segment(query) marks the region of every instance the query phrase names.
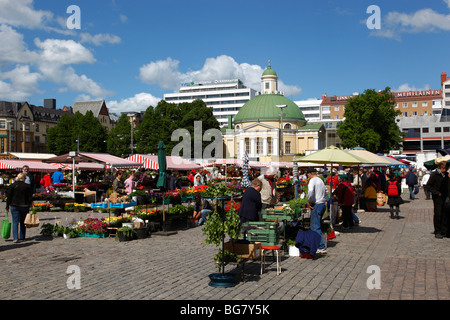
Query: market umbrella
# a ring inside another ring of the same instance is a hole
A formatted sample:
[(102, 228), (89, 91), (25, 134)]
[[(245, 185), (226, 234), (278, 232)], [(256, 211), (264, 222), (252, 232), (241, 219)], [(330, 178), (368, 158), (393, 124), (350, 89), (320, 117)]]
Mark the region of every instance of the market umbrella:
[[(166, 157), (166, 150), (165, 152), (166, 147), (163, 141), (160, 141), (158, 145), (158, 157), (159, 177), (156, 186), (158, 188), (163, 192), (163, 232), (162, 232), (158, 234), (169, 235), (165, 228), (165, 193), (167, 190), (167, 177), (166, 172), (167, 168)], [(154, 233), (157, 234), (159, 233)], [(169, 233), (172, 234), (174, 233)]]
[(294, 162), (310, 162), (318, 164), (335, 164), (348, 165), (373, 164), (371, 161), (363, 159), (358, 156), (345, 151), (334, 146), (331, 146), (326, 148), (302, 157), (294, 159)]
[(443, 161), (445, 162), (449, 162), (450, 160), (450, 155), (444, 155), (446, 156), (439, 157), (432, 160), (431, 160), (424, 162), (424, 166), (429, 170), (433, 170), (438, 167), (437, 166), (438, 163)]
[[(354, 165), (369, 164), (374, 164), (369, 161), (361, 158), (357, 156), (338, 148), (334, 146), (331, 146), (308, 155), (294, 160), (294, 161), (299, 162), (310, 162), (322, 164), (330, 164), (332, 171), (333, 164), (346, 165), (350, 166)], [(330, 179), (330, 192), (331, 188), (332, 179)]]
[(373, 166), (379, 167), (390, 166), (391, 162), (383, 158), (378, 155), (367, 150), (359, 147), (348, 151), (348, 152), (361, 158), (369, 161), (373, 163)]
[(247, 152), (245, 152), (244, 155), (242, 171), (243, 173), (243, 177), (241, 183), (241, 187), (246, 188), (250, 187), (251, 184), (249, 178), (248, 174), (249, 172), (249, 160)]

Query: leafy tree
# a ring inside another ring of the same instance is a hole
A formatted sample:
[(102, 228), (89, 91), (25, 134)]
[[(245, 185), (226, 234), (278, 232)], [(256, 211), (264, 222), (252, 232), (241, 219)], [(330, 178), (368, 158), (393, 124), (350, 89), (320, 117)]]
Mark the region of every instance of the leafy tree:
[(118, 156), (128, 156), (131, 152), (131, 124), (129, 119), (126, 114), (122, 114), (118, 120), (114, 129), (110, 131), (108, 135), (107, 146), (107, 150), (110, 154)]
[[(137, 143), (136, 148), (137, 153), (157, 153), (157, 148), (159, 141), (164, 141), (166, 148), (166, 153), (170, 154), (172, 150), (181, 141), (172, 141), (172, 133), (178, 129), (185, 129), (189, 131), (191, 140), (191, 156), (194, 155), (194, 121), (201, 121), (202, 129), (202, 138), (205, 131), (209, 129), (219, 129), (220, 125), (213, 115), (212, 108), (208, 107), (202, 100), (196, 100), (191, 103), (182, 103), (178, 105), (161, 100), (155, 108), (149, 107), (145, 113), (142, 122), (136, 132), (136, 139)], [(202, 150), (212, 142), (206, 141), (202, 143)]]
[(345, 107), (345, 120), (338, 127), (337, 133), (342, 141), (342, 147), (347, 148), (362, 147), (369, 151), (376, 153), (386, 153), (390, 151), (399, 149), (403, 140), (403, 136), (401, 131), (396, 122), (396, 117), (402, 113), (395, 109), (395, 98), (388, 86), (384, 90), (379, 93), (372, 89), (365, 90), (363, 94), (348, 99), (348, 103)]
[(98, 119), (94, 117), (92, 111), (88, 111), (85, 116), (78, 112), (76, 112), (73, 116), (63, 115), (57, 125), (49, 129), (47, 136), (47, 149), (51, 152), (60, 155), (77, 150), (78, 146), (77, 140), (79, 140), (79, 147), (80, 151), (91, 152), (106, 152), (106, 145), (107, 131), (105, 127), (100, 123)]

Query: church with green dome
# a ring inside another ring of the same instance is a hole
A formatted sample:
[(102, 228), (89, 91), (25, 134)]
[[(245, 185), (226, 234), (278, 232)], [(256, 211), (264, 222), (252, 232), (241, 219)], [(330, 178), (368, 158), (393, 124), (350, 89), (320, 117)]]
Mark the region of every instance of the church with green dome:
[(224, 148), (224, 157), (243, 159), (245, 151), (250, 158), (268, 162), (277, 161), (292, 161), (294, 156), (298, 154), (304, 154), (325, 148), (325, 129), (322, 124), (308, 124), (300, 108), (292, 101), (283, 95), (278, 89), (278, 77), (276, 72), (272, 69), (270, 63), (261, 76), (261, 93), (243, 105), (226, 130), (223, 136)]

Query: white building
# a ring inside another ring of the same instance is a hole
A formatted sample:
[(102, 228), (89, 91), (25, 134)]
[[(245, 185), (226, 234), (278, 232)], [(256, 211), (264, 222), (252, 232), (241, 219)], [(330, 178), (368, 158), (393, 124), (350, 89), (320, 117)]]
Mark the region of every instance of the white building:
[(168, 102), (177, 104), (186, 102), (189, 103), (199, 99), (203, 100), (207, 106), (213, 108), (213, 114), (220, 124), (221, 127), (226, 127), (228, 124), (228, 116), (235, 116), (239, 111), (242, 106), (256, 96), (257, 92), (255, 89), (248, 88), (238, 79), (233, 79), (229, 80), (222, 80), (195, 82), (182, 84), (178, 93), (164, 94), (164, 100)]

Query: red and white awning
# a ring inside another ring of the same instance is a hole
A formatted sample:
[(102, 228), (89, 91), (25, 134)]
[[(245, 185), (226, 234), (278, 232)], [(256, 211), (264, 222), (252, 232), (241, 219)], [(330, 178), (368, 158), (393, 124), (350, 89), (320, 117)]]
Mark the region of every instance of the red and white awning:
[(57, 166), (39, 161), (25, 160), (0, 159), (0, 169), (7, 169), (11, 170), (22, 171), (22, 169), (24, 165), (28, 165), (31, 172), (53, 172), (57, 170), (58, 168)]
[[(179, 170), (183, 171), (196, 170), (201, 168), (202, 166), (192, 162), (188, 160), (178, 156), (166, 156), (166, 162), (167, 170)], [(158, 155), (146, 155), (138, 154), (128, 157), (127, 160), (141, 163), (145, 169), (155, 170), (159, 170), (158, 159)]]

